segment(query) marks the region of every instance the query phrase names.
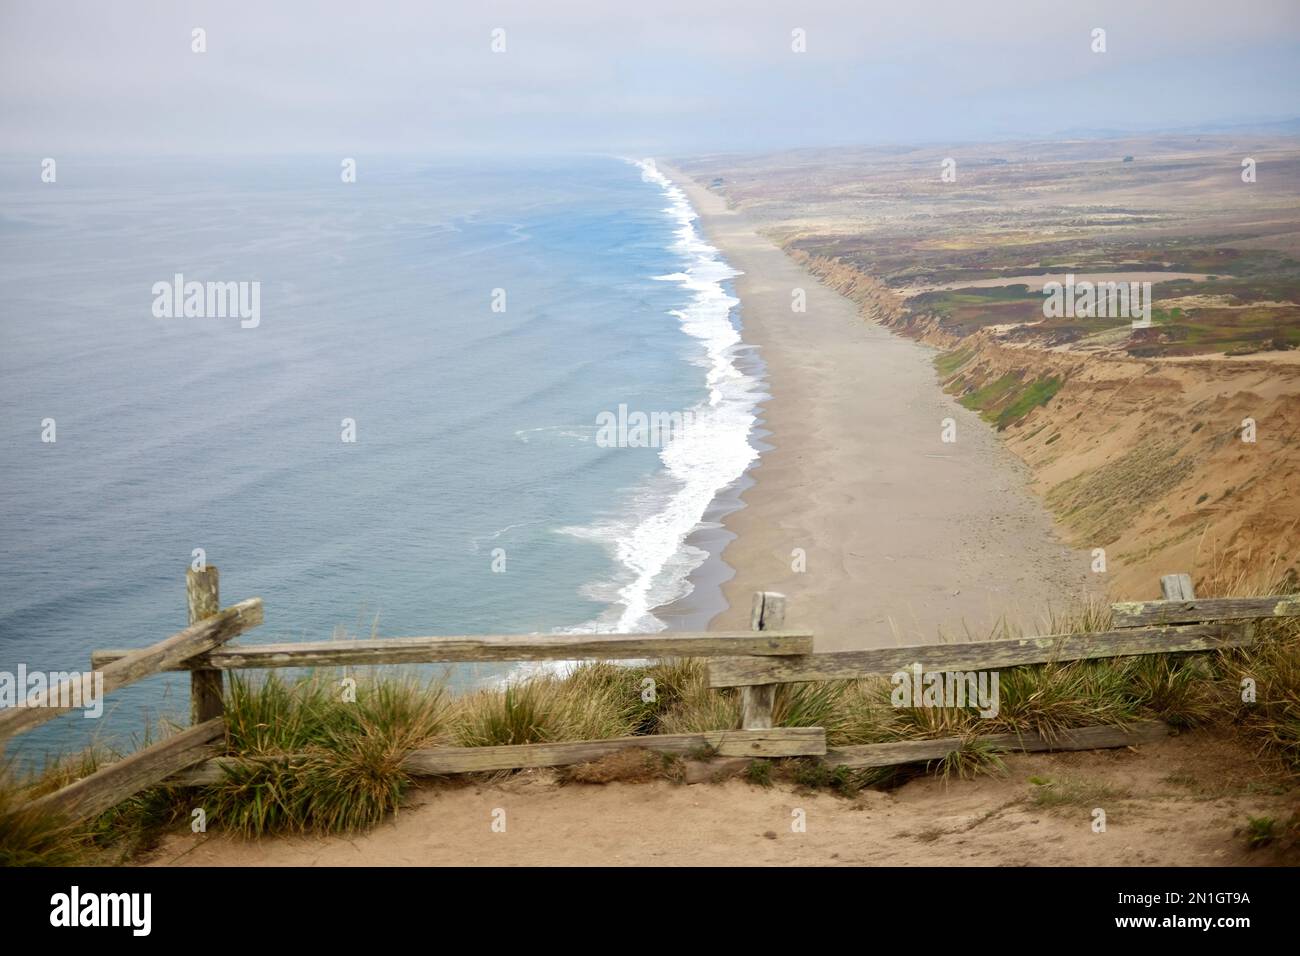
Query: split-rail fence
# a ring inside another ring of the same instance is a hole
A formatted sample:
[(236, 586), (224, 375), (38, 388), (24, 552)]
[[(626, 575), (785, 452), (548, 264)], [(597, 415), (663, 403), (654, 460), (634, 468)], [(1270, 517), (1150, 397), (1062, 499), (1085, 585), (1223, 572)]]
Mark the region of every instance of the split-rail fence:
[[(710, 732), (502, 746), (429, 748), (409, 753), (404, 764), (413, 777), (581, 764), (632, 746), (678, 756), (698, 753), (759, 758), (812, 757), (831, 767), (868, 768), (938, 760), (970, 743), (970, 738), (912, 740), (828, 749), (822, 727), (773, 727), (774, 694), (779, 684), (888, 676), (920, 664), (924, 671), (989, 671), (1027, 665), (1145, 654), (1211, 652), (1250, 645), (1256, 619), (1300, 615), (1300, 595), (1262, 598), (1196, 599), (1188, 574), (1167, 575), (1161, 579), (1162, 600), (1113, 604), (1113, 628), (1107, 631), (825, 653), (815, 652), (813, 632), (785, 626), (786, 598), (772, 591), (754, 594), (750, 630), (643, 634), (555, 634), (440, 636), (268, 644), (227, 643), (263, 623), (262, 600), (254, 597), (221, 610), (216, 566), (187, 572), (188, 627), (160, 642), (139, 650), (103, 650), (92, 653), (91, 669), (102, 673), (104, 694), (165, 671), (190, 671), (192, 726), (32, 802), (73, 820), (91, 818), (144, 789), (161, 784), (197, 786), (221, 782), (225, 766), (242, 758), (225, 755), (224, 671), (260, 668), (381, 665), (393, 664), (706, 658), (711, 688), (740, 688), (743, 726)], [(1023, 751), (1074, 750), (1131, 746), (1167, 735), (1167, 725), (1150, 721), (1127, 726), (1087, 726), (1046, 738), (1034, 734), (989, 734), (973, 738), (992, 748)], [(0, 741), (70, 710), (56, 705), (73, 699), (70, 688), (59, 685), (20, 706), (0, 711)]]

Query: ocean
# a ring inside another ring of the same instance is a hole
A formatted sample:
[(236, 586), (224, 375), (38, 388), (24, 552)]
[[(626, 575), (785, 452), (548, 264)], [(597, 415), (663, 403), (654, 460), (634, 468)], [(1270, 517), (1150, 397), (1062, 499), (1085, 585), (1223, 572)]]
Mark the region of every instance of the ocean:
[[(267, 621), (241, 643), (434, 634), (660, 630), (669, 624), (701, 626), (722, 606), (716, 584), (691, 580), (710, 554), (701, 537), (757, 456), (754, 428), (763, 385), (760, 361), (742, 342), (731, 268), (701, 236), (686, 198), (652, 167), (608, 156), (471, 163), (357, 157), (355, 182), (344, 182), (339, 157), (242, 160), (66, 158), (49, 184), (31, 159), (0, 163), (0, 672), (86, 670), (91, 649), (146, 646), (185, 626), (185, 573), (197, 550), (220, 569), (222, 604), (262, 596)], [(23, 760), (82, 748), (94, 734), (113, 743), (140, 738), (158, 717), (188, 714), (188, 677), (164, 674), (110, 695), (102, 721), (67, 715), (15, 740), (8, 753)], [(638, 415), (676, 424), (654, 432), (603, 427)], [(489, 679), (481, 669), (452, 674), (454, 685)]]

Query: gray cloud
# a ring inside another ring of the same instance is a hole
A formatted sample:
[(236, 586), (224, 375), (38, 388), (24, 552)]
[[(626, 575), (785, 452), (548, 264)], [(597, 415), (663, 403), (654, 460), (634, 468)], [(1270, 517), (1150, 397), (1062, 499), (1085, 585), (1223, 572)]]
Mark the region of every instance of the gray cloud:
[[(1291, 0), (1167, 0), (1136, 8), (1128, 0), (1079, 5), (1015, 0), (997, 3), (736, 2), (578, 3), (278, 3), (50, 2), (4, 5), (0, 18), (0, 149), (28, 152), (113, 150), (146, 153), (618, 150), (680, 151), (1033, 135), (1069, 128), (1146, 128), (1282, 118), (1292, 115), (1300, 88), (1300, 8)], [(1107, 29), (1108, 53), (1089, 51), (1090, 30)], [(207, 29), (208, 53), (191, 53), (190, 30)], [(808, 53), (791, 53), (791, 29), (807, 30)], [(507, 53), (490, 52), (490, 30), (506, 29)]]

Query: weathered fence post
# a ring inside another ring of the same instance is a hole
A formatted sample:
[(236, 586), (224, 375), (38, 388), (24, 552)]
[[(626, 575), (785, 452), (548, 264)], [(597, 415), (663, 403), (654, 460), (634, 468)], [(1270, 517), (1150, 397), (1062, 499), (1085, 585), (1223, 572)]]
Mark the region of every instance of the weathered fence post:
[[(773, 712), (776, 684), (765, 684), (742, 687), (742, 727), (746, 730), (770, 729), (773, 725)], [(786, 602), (785, 595), (775, 592), (754, 592), (751, 613), (751, 628), (758, 631), (781, 629), (784, 625)]]
[(1175, 601), (1190, 601), (1195, 599), (1194, 589), (1190, 575), (1185, 573), (1163, 575), (1160, 580), (1162, 596), (1164, 600)]
[[(188, 623), (192, 625), (220, 612), (219, 587), (219, 576), (217, 566), (206, 565), (202, 570), (196, 570), (192, 567), (187, 570), (187, 591)], [(223, 716), (223, 674), (221, 670), (204, 668), (191, 671), (191, 722), (195, 725)]]

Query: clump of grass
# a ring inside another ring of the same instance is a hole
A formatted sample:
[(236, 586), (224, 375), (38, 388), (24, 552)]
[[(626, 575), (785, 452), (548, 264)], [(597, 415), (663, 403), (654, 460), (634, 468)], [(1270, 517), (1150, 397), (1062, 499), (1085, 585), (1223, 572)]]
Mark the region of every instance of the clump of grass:
[(1214, 682), (1212, 668), (1203, 658), (1191, 656), (1152, 655), (1130, 659), (1127, 663), (1137, 705), (1173, 726), (1192, 727), (1208, 724), (1223, 715), (1222, 694)]
[(764, 760), (753, 760), (747, 766), (744, 772), (745, 779), (752, 784), (766, 788), (771, 787), (773, 782), (772, 777), (772, 765), (770, 761)]
[(659, 716), (657, 732), (667, 734), (681, 734), (736, 729), (741, 724), (741, 705), (739, 693), (731, 689), (715, 690), (708, 687), (706, 667), (700, 661), (701, 666), (687, 675), (680, 688), (680, 695), (673, 705)]
[(411, 751), (437, 737), (442, 727), (441, 688), (430, 691), (417, 685), (381, 681), (369, 685), (356, 702), (323, 727), (321, 745), (310, 749), (298, 775), (299, 812), (306, 827), (327, 832), (350, 832), (370, 827), (398, 808), (410, 780), (402, 762)]
[(536, 743), (565, 740), (603, 739), (632, 735), (646, 720), (641, 693), (631, 673), (608, 663), (579, 665), (566, 677), (544, 674), (500, 688), (478, 691), (456, 702), (453, 719), (461, 746), (487, 746)]
[(662, 660), (645, 667), (626, 668), (620, 667), (615, 669), (630, 672), (631, 690), (638, 704), (636, 734), (664, 733), (662, 723), (664, 716), (693, 695), (698, 695), (707, 681), (707, 666), (703, 660), (684, 658)]
[(355, 701), (346, 696), (339, 682), (315, 676), (290, 684), (273, 675), (255, 683), (234, 677), (226, 705), (229, 745), (243, 759), (226, 769), (224, 781), (198, 795), (210, 823), (246, 837), (273, 832), (350, 832), (367, 828), (397, 810), (410, 780), (402, 761), (413, 750), (438, 738), (445, 727), (446, 708), (441, 686), (405, 679), (357, 681)]
[(945, 780), (954, 775), (961, 779), (968, 779), (983, 774), (999, 774), (1005, 772), (1005, 766), (997, 749), (976, 738), (970, 738), (963, 741), (960, 747), (951, 751), (937, 763), (937, 772), (941, 778)]
[(72, 831), (65, 822), (49, 812), (31, 808), (27, 803), (34, 795), (6, 772), (0, 783), (0, 867), (40, 866), (44, 867), (76, 865), (86, 862), (85, 834)]
[(225, 699), (225, 714), (228, 748), (233, 752), (252, 757), (294, 753), (316, 742), (332, 702), (324, 679), (306, 679), (290, 684), (274, 671), (261, 679), (248, 679), (239, 674), (232, 674), (231, 685)]
[(846, 695), (856, 692), (855, 681), (828, 681), (830, 682), (789, 684), (778, 685), (774, 695), (773, 710), (773, 722), (776, 727), (821, 727), (825, 729), (830, 739), (836, 739), (848, 732), (850, 718), (844, 704)]
[(1104, 724), (1126, 725), (1138, 719), (1141, 711), (1131, 690), (1130, 676), (1124, 663), (1113, 659), (1096, 661), (1079, 661), (1011, 669), (1000, 673), (1001, 702), (998, 715), (988, 722), (991, 728), (1016, 733), (1034, 732), (1049, 740), (1057, 739), (1063, 731), (1077, 727)]
[[(1300, 618), (1284, 617), (1253, 621), (1255, 643), (1217, 656), (1213, 661), (1220, 704), (1218, 722), (1233, 725), (1259, 745), (1261, 752), (1276, 759), (1285, 769), (1292, 782), (1300, 782)], [(1278, 575), (1275, 561), (1254, 575), (1234, 570), (1218, 552), (1211, 559), (1209, 570), (1197, 583), (1198, 591), (1224, 596), (1271, 596), (1297, 593), (1298, 585), (1292, 570)], [(1261, 577), (1274, 583), (1264, 587), (1257, 585)]]
[(1248, 817), (1244, 833), (1248, 848), (1252, 850), (1272, 846), (1286, 854), (1290, 853), (1300, 848), (1300, 811), (1296, 811), (1284, 822), (1270, 816)]
[(905, 726), (907, 717), (891, 705), (890, 696), (891, 685), (887, 679), (877, 678), (851, 682), (842, 686), (836, 709), (838, 720), (827, 730), (829, 746), (854, 745), (885, 742), (907, 738), (909, 734)]
[(896, 708), (892, 729), (892, 739), (908, 740), (962, 737), (972, 733), (988, 732), (993, 729), (987, 721), (982, 721), (969, 708), (945, 707)]
[(1250, 849), (1257, 849), (1272, 843), (1277, 839), (1279, 832), (1278, 821), (1274, 818), (1265, 816), (1261, 817), (1249, 816), (1247, 822), (1246, 831), (1246, 842)]
[(1233, 713), (1242, 729), (1257, 740), (1266, 751), (1278, 757), (1289, 768), (1293, 778), (1300, 781), (1300, 635), (1300, 623), (1292, 619), (1288, 622), (1271, 622), (1271, 627), (1256, 626), (1263, 632), (1256, 645), (1238, 652), (1228, 663), (1227, 693), (1230, 701), (1227, 709)]
[(496, 690), (481, 691), (458, 705), (461, 719), (458, 731), (458, 743), (463, 746), (493, 746), (538, 743), (557, 738), (559, 732), (558, 721), (554, 722), (540, 683), (529, 682)]

